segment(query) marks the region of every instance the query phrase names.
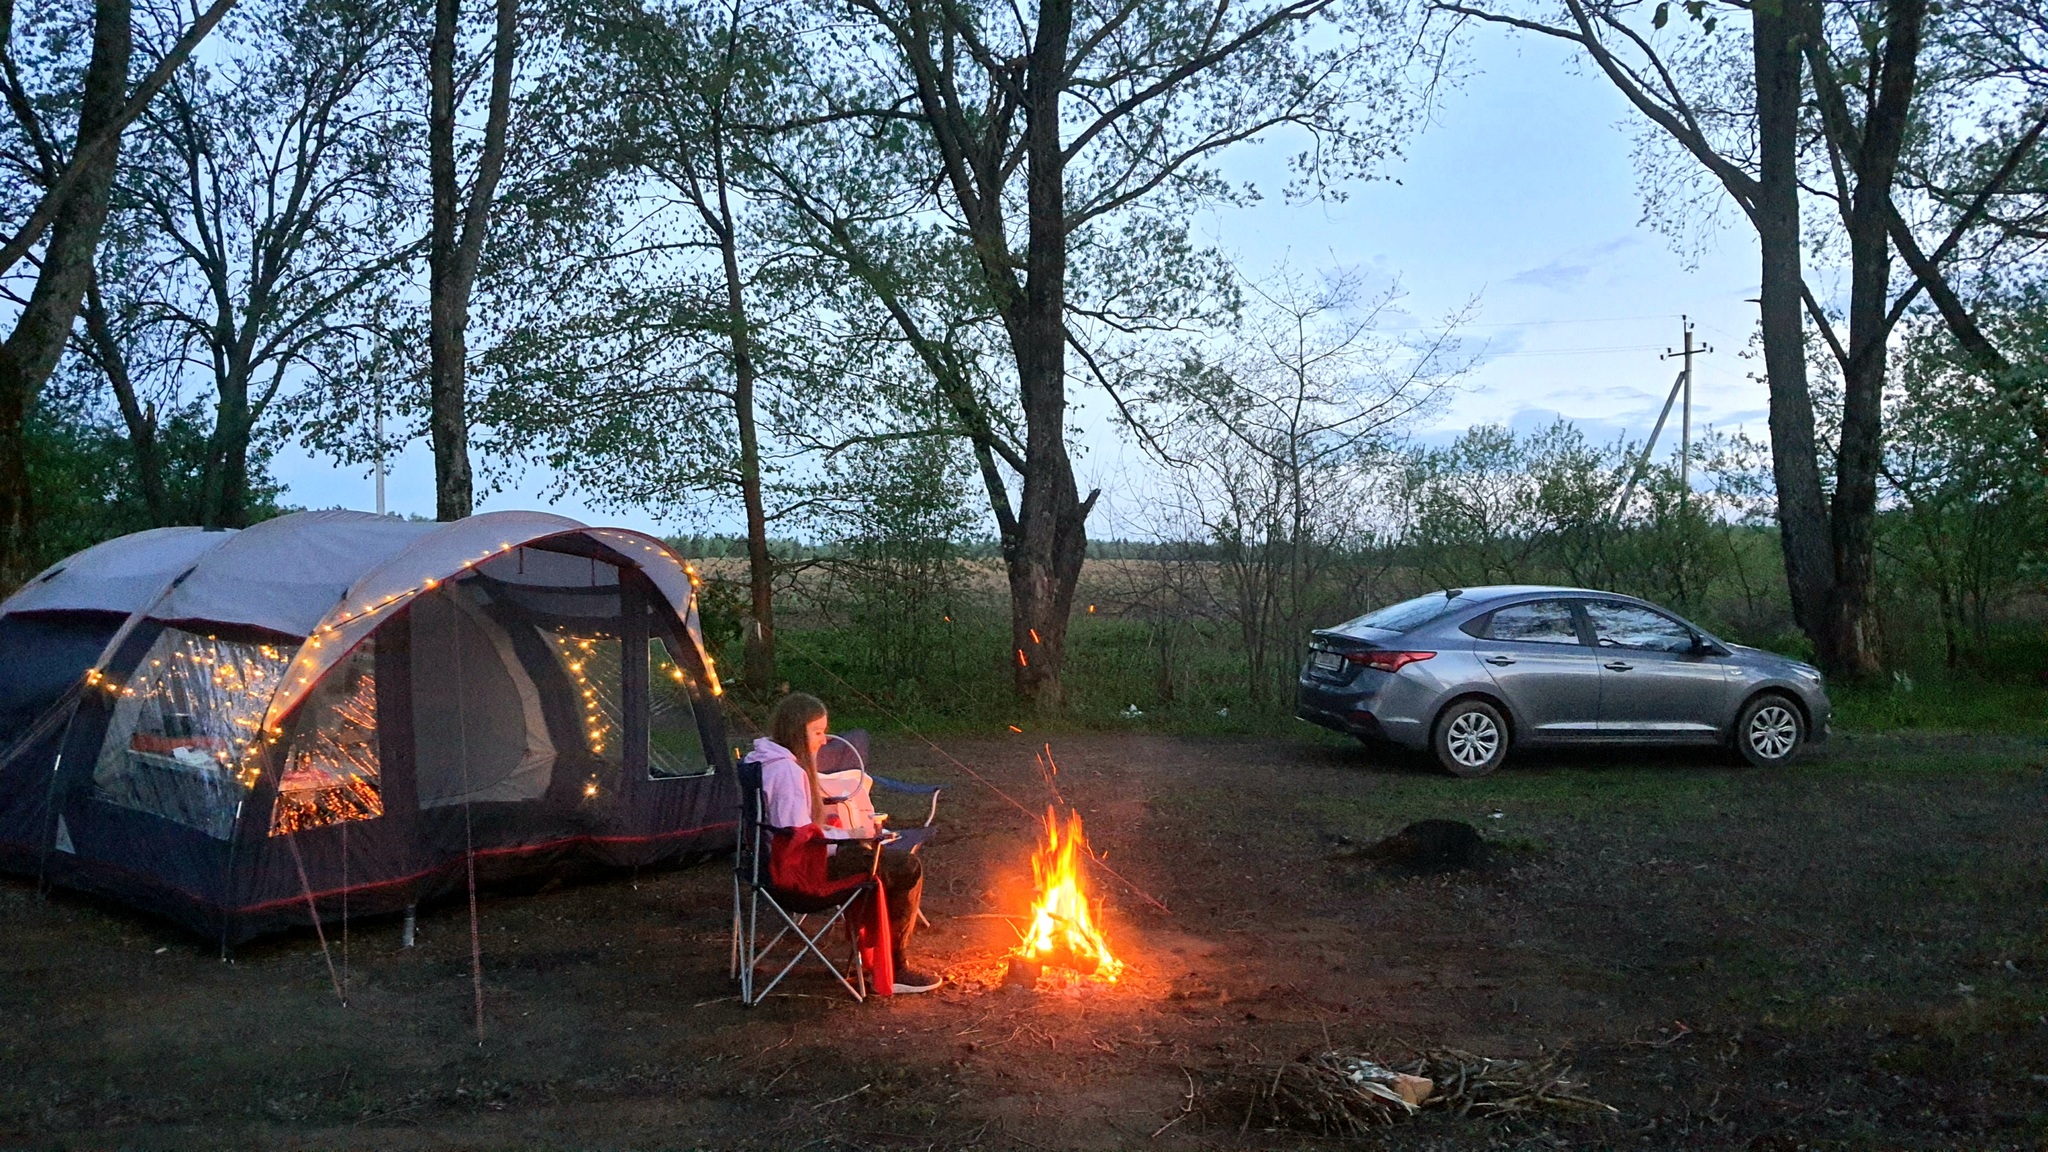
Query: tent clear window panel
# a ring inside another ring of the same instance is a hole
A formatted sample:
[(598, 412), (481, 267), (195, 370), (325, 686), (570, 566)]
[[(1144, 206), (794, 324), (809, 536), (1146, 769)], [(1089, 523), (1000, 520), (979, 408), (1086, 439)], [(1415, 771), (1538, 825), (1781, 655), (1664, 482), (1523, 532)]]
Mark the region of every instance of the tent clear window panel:
[(223, 840), (230, 838), (239, 807), (260, 764), (261, 725), (268, 703), (288, 669), (293, 652), (275, 645), (234, 642), (168, 628), (163, 631), (117, 693), (113, 715), (93, 773), (98, 796), (109, 803), (157, 815)]
[(591, 757), (612, 765), (623, 765), (625, 723), (623, 683), (623, 644), (617, 636), (565, 628), (543, 628), (543, 637), (567, 676), (582, 741)]
[(693, 690), (697, 687), (679, 662), (673, 658), (662, 638), (652, 638), (649, 642), (648, 767), (651, 780), (708, 775), (713, 769), (702, 740), (693, 701)]
[(377, 730), (377, 703), (374, 639), (363, 642), (343, 663), (327, 673), (301, 707), (299, 721), (283, 756), (277, 797), (269, 834), (280, 835), (383, 815), (384, 809)]

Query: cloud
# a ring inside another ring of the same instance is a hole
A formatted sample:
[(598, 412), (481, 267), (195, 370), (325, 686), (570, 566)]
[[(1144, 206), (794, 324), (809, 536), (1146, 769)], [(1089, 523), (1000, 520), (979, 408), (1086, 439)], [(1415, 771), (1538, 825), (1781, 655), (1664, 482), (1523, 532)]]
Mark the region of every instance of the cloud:
[(1627, 235), (1566, 254), (1544, 264), (1518, 272), (1506, 280), (1506, 284), (1553, 290), (1563, 290), (1579, 287), (1610, 258), (1643, 242), (1639, 237)]

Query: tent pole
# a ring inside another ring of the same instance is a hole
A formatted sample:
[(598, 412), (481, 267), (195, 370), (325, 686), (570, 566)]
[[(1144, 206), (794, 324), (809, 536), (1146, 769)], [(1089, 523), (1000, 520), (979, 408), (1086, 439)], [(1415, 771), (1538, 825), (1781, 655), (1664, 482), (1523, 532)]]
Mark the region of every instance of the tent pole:
[(345, 817), (341, 822), (340, 840), (342, 857), (341, 888), (342, 914), (342, 984), (343, 1000), (345, 1005), (351, 977), (350, 962), (348, 838), (349, 820)]
[(238, 802), (236, 817), (231, 829), (227, 859), (223, 880), (221, 906), (221, 931), (219, 941), (221, 962), (230, 962), (229, 944), (232, 910), (233, 883), (241, 833), (240, 821), (245, 801)]

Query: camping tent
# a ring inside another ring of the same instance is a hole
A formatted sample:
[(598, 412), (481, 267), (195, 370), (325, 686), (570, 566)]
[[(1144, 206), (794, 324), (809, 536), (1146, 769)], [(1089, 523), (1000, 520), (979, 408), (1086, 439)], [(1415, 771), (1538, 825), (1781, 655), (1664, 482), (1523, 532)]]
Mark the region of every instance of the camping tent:
[(656, 538), (537, 512), (495, 512), (435, 525), (342, 510), (290, 514), (238, 531), (162, 528), (107, 541), (50, 567), (0, 605), (0, 866), (160, 913), (227, 944), (297, 922), (395, 910), (464, 885), (471, 863), (485, 881), (582, 862), (640, 865), (730, 846), (737, 796), (718, 703), (720, 687), (695, 614), (694, 573)]

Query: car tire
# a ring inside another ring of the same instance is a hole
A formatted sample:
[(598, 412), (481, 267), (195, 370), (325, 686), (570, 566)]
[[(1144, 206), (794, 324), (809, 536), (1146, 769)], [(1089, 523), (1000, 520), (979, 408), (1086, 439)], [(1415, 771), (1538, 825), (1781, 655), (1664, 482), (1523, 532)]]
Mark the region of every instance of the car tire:
[(1439, 765), (1450, 774), (1462, 778), (1475, 778), (1489, 775), (1498, 769), (1506, 758), (1510, 741), (1509, 726), (1500, 710), (1486, 700), (1468, 699), (1455, 702), (1439, 714), (1433, 731), (1432, 748)]
[(1806, 724), (1801, 711), (1790, 698), (1776, 693), (1764, 693), (1748, 702), (1738, 717), (1734, 737), (1736, 751), (1751, 765), (1762, 768), (1778, 767), (1789, 762), (1805, 744)]

